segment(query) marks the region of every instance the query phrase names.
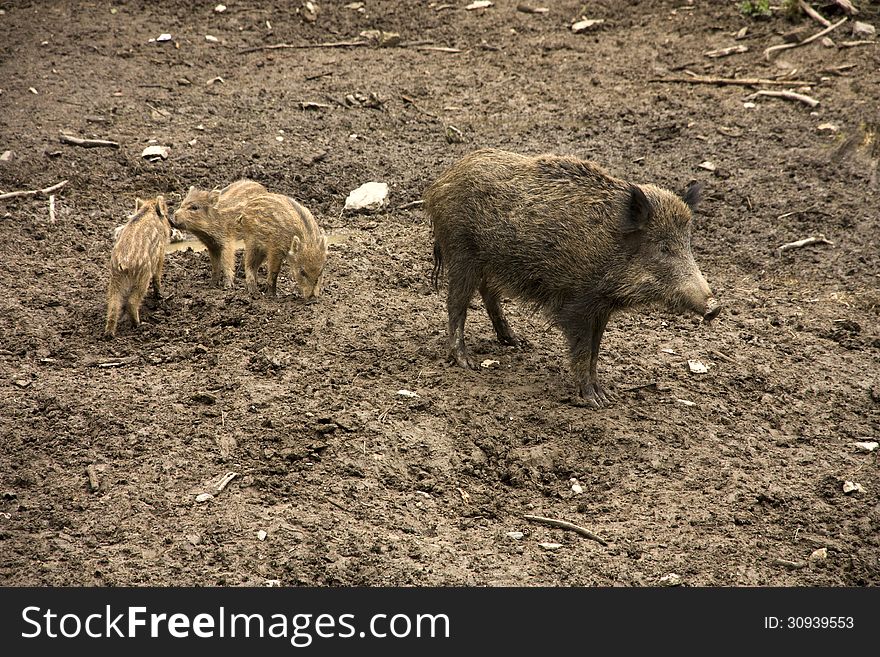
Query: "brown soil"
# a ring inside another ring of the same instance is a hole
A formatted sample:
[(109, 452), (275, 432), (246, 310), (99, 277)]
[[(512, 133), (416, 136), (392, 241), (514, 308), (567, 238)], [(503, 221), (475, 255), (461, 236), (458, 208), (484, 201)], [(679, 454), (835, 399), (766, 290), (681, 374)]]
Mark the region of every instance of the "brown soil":
[[(15, 152), (0, 168), (0, 190), (38, 189), (66, 179), (51, 224), (45, 196), (0, 201), (0, 579), (6, 585), (322, 585), (880, 585), (878, 456), (852, 444), (880, 438), (880, 238), (877, 117), (880, 104), (880, 46), (824, 47), (818, 42), (765, 59), (762, 51), (799, 26), (810, 35), (822, 28), (810, 18), (751, 20), (734, 1), (690, 4), (685, 0), (589, 3), (587, 14), (606, 23), (577, 35), (569, 24), (585, 13), (580, 2), (553, 2), (544, 16), (517, 12), (515, 0), (499, 0), (487, 11), (435, 10), (426, 3), (366, 0), (364, 13), (324, 0), (313, 23), (285, 2), (233, 3), (221, 14), (210, 2), (2, 2), (0, 149)], [(556, 329), (511, 301), (510, 322), (533, 346), (523, 351), (499, 346), (476, 298), (467, 328), (475, 358), (501, 363), (472, 373), (445, 363), (445, 293), (430, 290), (431, 229), (419, 207), (404, 209), (446, 165), (482, 145), (529, 153), (551, 151), (597, 160), (616, 176), (681, 189), (693, 178), (707, 185), (694, 236), (695, 257), (726, 309), (712, 325), (654, 310), (615, 317), (603, 342), (600, 375), (617, 400), (598, 412), (576, 406), (564, 341)], [(210, 289), (207, 254), (187, 250), (169, 255), (164, 280), (168, 300), (146, 304), (140, 332), (123, 322), (115, 342), (101, 339), (111, 233), (134, 207), (134, 199), (163, 193), (174, 207), (190, 185), (220, 187), (243, 175), (299, 198), (339, 240), (331, 248), (323, 299), (305, 306), (284, 267), (277, 300), (248, 298), (241, 277), (232, 291)], [(765, 97), (745, 108), (748, 87), (655, 82), (656, 78), (687, 77), (686, 69), (704, 75), (771, 78), (795, 68), (819, 106)], [(352, 41), (365, 29), (397, 31), (406, 42), (427, 40), (462, 52), (364, 47), (239, 51), (252, 46)], [(372, 215), (342, 212), (347, 192), (371, 179), (390, 183), (390, 207)], [(609, 545), (523, 520), (527, 513), (569, 520), (601, 534)], [(60, 132), (119, 141), (120, 150), (61, 145)], [(774, 253), (782, 243), (822, 233), (835, 244)], [(195, 498), (228, 470), (239, 474), (221, 493), (201, 504)], [(148, 163), (140, 154), (151, 138), (170, 149), (168, 160)], [(750, 51), (715, 60), (703, 53), (739, 43)], [(880, 27), (879, 5), (862, 1), (861, 19)], [(359, 93), (379, 106), (348, 105), (344, 98)], [(848, 23), (830, 35), (836, 42), (852, 39)], [(450, 124), (462, 131), (464, 143), (446, 141)], [(687, 360), (702, 361), (709, 373), (690, 373)], [(87, 467), (96, 472), (100, 490), (90, 490)], [(865, 490), (844, 494), (847, 479)], [(302, 110), (301, 100), (327, 106)], [(171, 42), (149, 42), (166, 31)]]

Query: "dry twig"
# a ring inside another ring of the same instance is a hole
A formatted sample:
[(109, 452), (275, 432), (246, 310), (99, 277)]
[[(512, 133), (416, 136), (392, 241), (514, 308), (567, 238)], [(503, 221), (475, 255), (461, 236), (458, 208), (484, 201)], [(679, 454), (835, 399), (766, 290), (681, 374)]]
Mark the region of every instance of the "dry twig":
[(402, 205), (397, 208), (398, 210), (402, 210), (420, 206), (424, 204), (424, 200), (416, 200)]
[(116, 148), (120, 148), (120, 144), (117, 142), (99, 139), (83, 139), (62, 133), (60, 136), (60, 142), (87, 148), (103, 147)]
[(774, 86), (811, 85), (811, 82), (798, 80), (774, 80), (759, 78), (736, 78), (702, 77), (697, 76), (686, 78), (653, 78), (649, 82), (659, 82), (703, 84), (751, 86), (763, 86), (761, 85)]
[(801, 569), (807, 566), (807, 563), (803, 561), (792, 561), (780, 558), (779, 558), (772, 562), (776, 565), (782, 566), (791, 569)]
[(87, 474), (90, 487), (93, 492), (97, 492), (100, 488), (100, 484), (97, 472), (95, 465), (89, 465), (86, 469)]
[(589, 539), (599, 542), (602, 546), (607, 546), (608, 542), (587, 529), (566, 521), (538, 516), (528, 515), (524, 515), (523, 518), (530, 521), (561, 529), (573, 531)]
[(830, 27), (831, 22), (826, 19), (814, 9), (813, 9), (811, 5), (803, 0), (798, 0), (799, 5), (802, 11), (817, 21), (825, 27)]
[(776, 97), (801, 102), (811, 107), (815, 107), (819, 105), (819, 101), (809, 96), (790, 91), (780, 91), (760, 90), (748, 96), (747, 99), (752, 100), (760, 96)]
[(821, 31), (797, 43), (791, 43), (781, 44), (769, 47), (764, 52), (765, 58), (770, 59), (770, 55), (775, 52), (805, 45), (818, 39), (826, 35), (841, 25), (848, 20), (846, 16), (844, 18)]
[(733, 46), (724, 48), (705, 52), (704, 55), (711, 58), (718, 58), (736, 54), (748, 52), (748, 46), (742, 45)]
[(421, 46), (414, 49), (420, 50), (433, 51), (437, 52), (452, 53), (458, 53), (462, 52), (461, 49), (448, 47), (432, 46)]
[(355, 41), (329, 42), (314, 44), (293, 44), (281, 43), (272, 45), (258, 46), (238, 50), (238, 54), (242, 54), (264, 50), (287, 49), (333, 48), (356, 47), (369, 45), (369, 42), (364, 40), (359, 40)]
[(37, 190), (32, 190), (9, 192), (4, 194), (0, 194), (0, 200), (21, 196), (28, 196), (44, 194), (50, 194), (67, 184), (68, 180), (64, 180), (64, 181), (43, 189)]
[(833, 246), (835, 243), (827, 239), (821, 234), (816, 237), (810, 237), (784, 244), (778, 247), (776, 251), (777, 256), (786, 251), (792, 249), (799, 248), (815, 244), (825, 244)]
[(50, 222), (54, 224), (56, 222), (55, 207), (55, 198), (54, 194), (49, 194), (49, 214)]

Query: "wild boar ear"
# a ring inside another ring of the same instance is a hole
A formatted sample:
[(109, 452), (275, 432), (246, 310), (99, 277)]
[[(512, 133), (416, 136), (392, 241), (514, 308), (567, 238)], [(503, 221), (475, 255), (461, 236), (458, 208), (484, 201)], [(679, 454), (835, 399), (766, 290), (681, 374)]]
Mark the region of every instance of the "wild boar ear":
[(212, 190), (209, 194), (209, 201), (210, 205), (215, 206), (219, 199), (221, 193), (217, 190)]
[(138, 197), (136, 197), (135, 202), (135, 213), (137, 213), (144, 204), (145, 202), (144, 200)]
[(156, 199), (156, 203), (157, 211), (158, 215), (163, 218), (168, 218), (168, 210), (167, 205), (165, 199), (163, 195), (159, 195)]
[(641, 189), (635, 185), (631, 185), (629, 191), (629, 198), (622, 225), (622, 229), (624, 233), (633, 233), (644, 229), (650, 220), (652, 210), (650, 202)]
[(682, 195), (682, 198), (692, 211), (695, 211), (702, 198), (703, 184), (700, 182), (691, 182)]

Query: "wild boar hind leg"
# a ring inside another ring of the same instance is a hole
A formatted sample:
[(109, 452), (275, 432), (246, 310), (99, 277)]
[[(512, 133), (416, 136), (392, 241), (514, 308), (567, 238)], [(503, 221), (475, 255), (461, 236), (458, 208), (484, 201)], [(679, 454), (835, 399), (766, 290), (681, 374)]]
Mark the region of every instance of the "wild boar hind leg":
[(468, 306), (478, 285), (481, 275), (475, 271), (471, 263), (460, 263), (450, 262), (448, 268), (448, 283), (447, 304), (449, 324), (449, 350), (448, 357), (462, 367), (474, 369), (475, 365), (468, 354), (464, 339), (464, 329)]
[(479, 283), (479, 291), (499, 341), (501, 344), (519, 347), (524, 346), (523, 341), (517, 336), (514, 333), (510, 327), (506, 317), (503, 312), (500, 302), (500, 293), (485, 279)]

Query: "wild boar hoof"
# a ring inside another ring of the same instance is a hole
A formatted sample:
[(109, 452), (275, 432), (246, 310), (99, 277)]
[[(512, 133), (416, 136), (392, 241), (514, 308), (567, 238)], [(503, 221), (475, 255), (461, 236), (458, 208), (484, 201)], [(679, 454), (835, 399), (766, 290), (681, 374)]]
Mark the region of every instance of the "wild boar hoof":
[(453, 361), (459, 366), (466, 369), (475, 369), (475, 364), (465, 349), (452, 349), (449, 355), (449, 360)]
[(580, 392), (584, 405), (596, 409), (607, 407), (610, 403), (610, 398), (604, 389), (598, 383), (587, 383), (581, 386)]

